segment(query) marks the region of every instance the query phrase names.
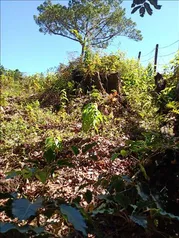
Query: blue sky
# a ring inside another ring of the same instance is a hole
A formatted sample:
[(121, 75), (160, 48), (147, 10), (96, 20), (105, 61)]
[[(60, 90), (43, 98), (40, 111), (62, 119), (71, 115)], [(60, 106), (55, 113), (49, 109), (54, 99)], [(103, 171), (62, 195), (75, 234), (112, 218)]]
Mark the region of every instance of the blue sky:
[[(44, 72), (48, 69), (59, 65), (59, 63), (67, 63), (69, 58), (73, 56), (73, 55), (78, 56), (81, 50), (80, 45), (75, 42), (59, 36), (44, 34), (39, 32), (38, 28), (32, 16), (38, 14), (37, 7), (44, 1), (30, 0), (32, 1), (22, 0), (17, 1), (13, 0), (1, 0), (1, 63), (5, 68), (12, 69), (18, 69), (29, 74)], [(139, 42), (123, 37), (117, 37), (111, 44), (105, 52), (116, 52), (119, 50), (126, 52), (128, 57), (137, 58), (139, 50), (142, 52), (141, 61), (145, 66), (149, 61), (153, 62), (154, 52), (151, 52), (157, 43), (159, 44), (159, 52), (158, 65), (159, 69), (171, 59), (179, 48), (179, 42), (163, 49), (161, 48), (167, 46), (176, 41), (179, 40), (179, 1), (158, 1), (162, 6), (161, 10), (154, 10), (152, 16), (147, 15), (143, 18), (140, 17), (138, 13), (131, 15), (131, 10), (130, 6), (133, 0), (127, 0), (122, 3), (122, 7), (126, 8), (126, 16), (137, 23), (137, 28), (141, 30), (143, 36), (143, 40)], [(61, 3), (65, 3), (65, 1), (61, 1)]]

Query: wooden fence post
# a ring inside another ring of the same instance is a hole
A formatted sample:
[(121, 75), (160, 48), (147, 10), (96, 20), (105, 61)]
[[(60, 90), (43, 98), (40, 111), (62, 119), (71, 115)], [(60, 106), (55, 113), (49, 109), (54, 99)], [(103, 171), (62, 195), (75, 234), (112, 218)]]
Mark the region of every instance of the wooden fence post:
[(154, 71), (155, 73), (157, 68), (157, 64), (158, 52), (159, 44), (156, 44), (155, 52), (154, 63)]
[(138, 61), (140, 61), (141, 53), (141, 51), (139, 51), (138, 56)]

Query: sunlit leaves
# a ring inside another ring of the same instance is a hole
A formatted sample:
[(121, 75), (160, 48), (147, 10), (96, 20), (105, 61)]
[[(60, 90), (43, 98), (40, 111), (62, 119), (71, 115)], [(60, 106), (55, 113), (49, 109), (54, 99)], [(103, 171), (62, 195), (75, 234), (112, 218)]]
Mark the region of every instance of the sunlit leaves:
[(55, 160), (57, 153), (62, 150), (62, 141), (60, 137), (56, 138), (52, 137), (48, 137), (47, 139), (46, 137), (45, 144), (45, 148), (44, 157), (48, 163), (50, 163)]
[(117, 158), (119, 157), (119, 153), (114, 153), (111, 158), (112, 162), (113, 161)]
[(15, 177), (19, 175), (20, 175), (25, 179), (33, 178), (31, 177), (34, 175), (35, 169), (33, 168), (29, 168), (25, 167), (24, 169), (20, 170), (13, 170), (9, 172), (7, 172), (7, 174), (6, 179), (10, 179)]
[(35, 22), (39, 25), (39, 31), (45, 34), (47, 33), (52, 34), (63, 36), (80, 43), (82, 47), (82, 52), (83, 56), (88, 47), (93, 47), (106, 48), (111, 40), (113, 38), (120, 35), (124, 35), (137, 41), (142, 39), (141, 32), (135, 29), (135, 24), (132, 20), (125, 17), (125, 12), (120, 5), (120, 1), (116, 0), (108, 0), (104, 1), (100, 0), (97, 1), (81, 0), (79, 1), (70, 1), (68, 6), (61, 5), (60, 3), (54, 4), (50, 1), (49, 2), (45, 2), (38, 7), (39, 15), (34, 17)]
[(44, 170), (40, 170), (40, 169), (36, 171), (35, 176), (38, 180), (44, 184), (45, 184), (49, 176), (49, 172), (43, 169)]
[(101, 113), (98, 109), (98, 105), (95, 103), (90, 103), (85, 106), (82, 112), (82, 127), (84, 132), (88, 132), (91, 129), (95, 129), (96, 132), (98, 132), (98, 128), (103, 121), (103, 117)]

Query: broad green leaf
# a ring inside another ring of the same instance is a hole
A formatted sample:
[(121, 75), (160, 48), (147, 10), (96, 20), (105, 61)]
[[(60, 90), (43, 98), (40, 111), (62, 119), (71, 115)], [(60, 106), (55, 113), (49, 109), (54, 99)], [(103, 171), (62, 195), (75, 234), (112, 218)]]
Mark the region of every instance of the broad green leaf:
[(84, 195), (84, 199), (88, 202), (86, 203), (90, 203), (92, 199), (92, 192), (89, 190), (88, 189)]
[(6, 223), (0, 222), (0, 233), (5, 233), (12, 229), (16, 229), (16, 228), (15, 224), (11, 223)]
[(32, 170), (28, 168), (24, 168), (21, 172), (21, 173), (23, 177), (23, 178), (28, 179), (32, 177), (33, 175), (33, 171)]
[(49, 149), (44, 152), (44, 156), (47, 162), (50, 163), (55, 160), (56, 156), (56, 155), (55, 151), (50, 148), (51, 149)]
[(117, 193), (114, 197), (114, 200), (118, 203), (124, 208), (127, 208), (129, 206), (130, 202), (130, 201), (129, 197), (128, 197), (121, 193)]
[(117, 158), (119, 157), (119, 153), (114, 153), (111, 158), (112, 162), (113, 161)]
[(60, 205), (60, 210), (62, 214), (67, 216), (68, 221), (73, 225), (75, 229), (82, 232), (84, 236), (87, 236), (86, 229), (87, 227), (84, 219), (80, 212), (75, 208), (65, 204), (61, 204), (63, 205)]
[(120, 176), (116, 175), (114, 175), (111, 180), (110, 186), (109, 187), (109, 191), (112, 191), (113, 189), (117, 192), (121, 192), (124, 188), (125, 185), (124, 182)]
[(43, 170), (37, 170), (35, 174), (35, 177), (44, 184), (45, 184), (48, 178), (49, 174), (47, 171)]
[(40, 198), (33, 203), (26, 199), (18, 199), (13, 201), (12, 206), (12, 214), (20, 220), (26, 220), (31, 216), (35, 216), (38, 209), (42, 207), (42, 199)]
[(146, 217), (137, 215), (131, 215), (130, 218), (132, 221), (146, 229), (147, 227), (147, 222)]
[(19, 170), (20, 171), (16, 170), (18, 171), (13, 170), (12, 171), (5, 173), (7, 174), (6, 179), (11, 179), (19, 175), (21, 175), (21, 171)]
[(79, 150), (77, 146), (71, 146), (71, 148), (75, 156), (77, 156), (79, 154)]
[(68, 167), (74, 167), (74, 165), (67, 159), (61, 159), (57, 161), (58, 166), (61, 167), (67, 166)]
[(83, 147), (85, 148), (82, 148), (82, 152), (85, 153), (89, 150), (93, 148), (93, 147), (97, 145), (97, 143), (96, 142), (92, 142), (94, 143), (87, 144)]
[(44, 227), (33, 227), (29, 225), (21, 226), (19, 227), (18, 225), (11, 223), (0, 223), (0, 233), (4, 233), (8, 232), (8, 231), (13, 229), (17, 230), (21, 233), (26, 233), (31, 230), (38, 234), (42, 233), (43, 231), (44, 233)]

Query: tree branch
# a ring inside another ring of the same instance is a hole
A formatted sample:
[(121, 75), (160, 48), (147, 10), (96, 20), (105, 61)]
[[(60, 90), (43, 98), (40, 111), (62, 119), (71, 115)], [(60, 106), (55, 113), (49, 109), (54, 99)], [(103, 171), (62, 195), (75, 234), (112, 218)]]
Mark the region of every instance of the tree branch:
[(67, 38), (78, 42), (80, 43), (78, 39), (70, 37), (70, 36), (65, 35), (62, 33), (58, 33), (53, 30), (46, 24), (45, 25), (49, 32), (53, 33), (55, 35), (59, 35)]

